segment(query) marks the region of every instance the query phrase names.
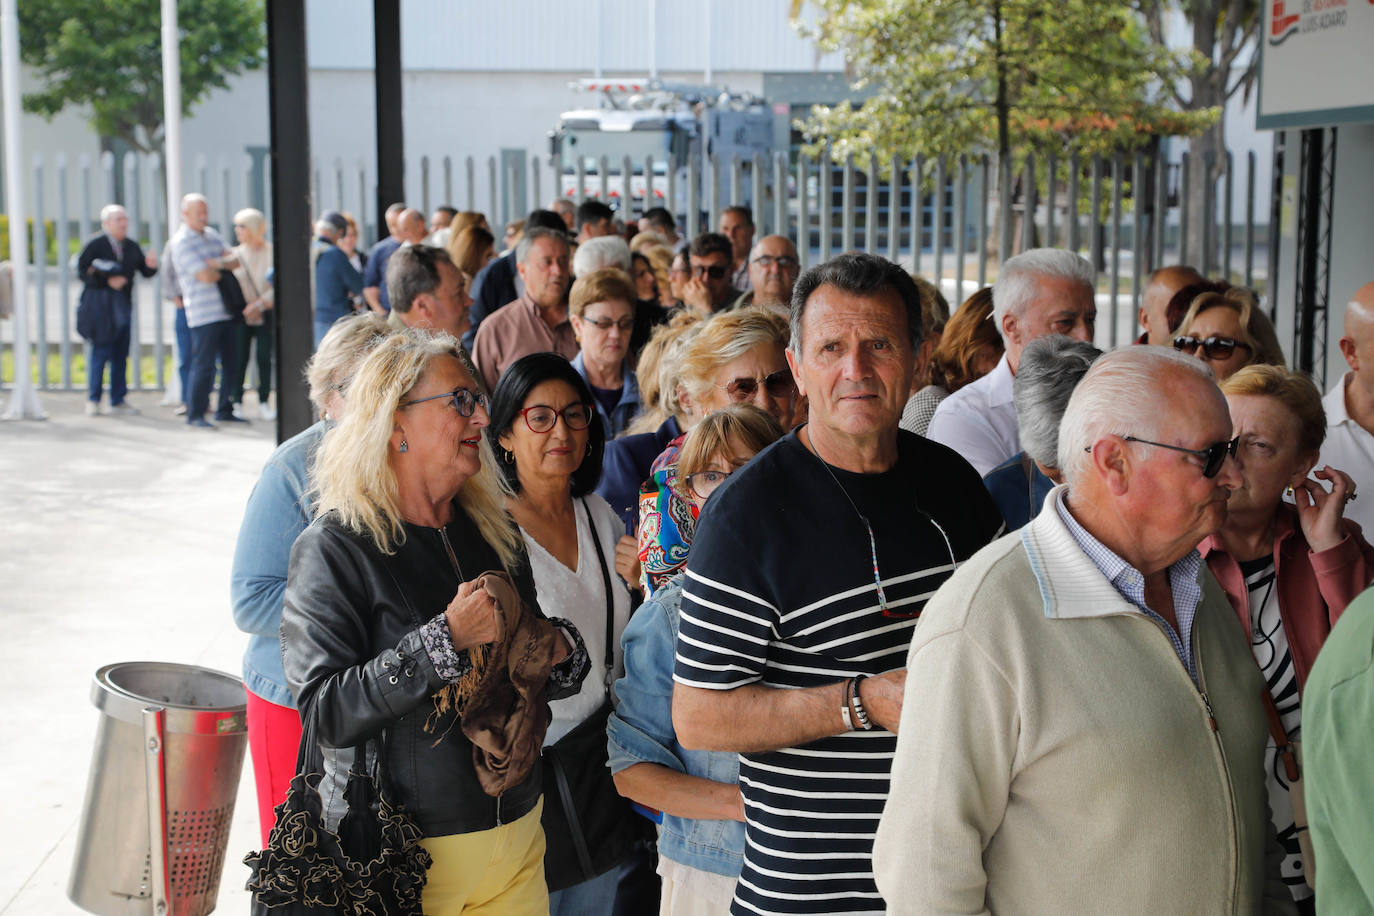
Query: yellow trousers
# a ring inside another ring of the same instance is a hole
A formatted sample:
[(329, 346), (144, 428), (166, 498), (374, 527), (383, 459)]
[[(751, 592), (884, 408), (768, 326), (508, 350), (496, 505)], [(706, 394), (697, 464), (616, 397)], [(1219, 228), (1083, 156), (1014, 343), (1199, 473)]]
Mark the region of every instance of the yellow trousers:
[(484, 831), (423, 839), (422, 844), (433, 858), (422, 899), (422, 907), (426, 916), (528, 916), (547, 916), (549, 905), (543, 865), (545, 842), (541, 824), (542, 799), (531, 812), (513, 822)]

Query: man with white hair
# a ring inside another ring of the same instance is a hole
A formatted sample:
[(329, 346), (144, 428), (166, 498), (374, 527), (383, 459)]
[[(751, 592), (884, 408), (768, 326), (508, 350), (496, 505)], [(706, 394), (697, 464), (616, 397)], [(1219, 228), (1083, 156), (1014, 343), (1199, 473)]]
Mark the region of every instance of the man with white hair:
[(574, 277), (582, 277), (602, 268), (615, 268), (629, 274), (632, 266), (631, 252), (628, 243), (620, 236), (599, 236), (587, 240), (579, 244), (573, 257), (572, 268)]
[(1089, 262), (1071, 251), (1043, 248), (1026, 251), (1005, 262), (993, 287), (994, 319), (1005, 346), (1004, 354), (992, 372), (950, 395), (939, 405), (928, 428), (927, 436), (958, 451), (983, 476), (1021, 451), (1012, 386), (1023, 348), (1032, 340), (1056, 332), (1088, 343), (1093, 339), (1096, 311), (1094, 296), (1095, 273)]
[(124, 401), (127, 391), (127, 359), (130, 347), (133, 290), (136, 273), (150, 278), (157, 272), (157, 256), (152, 252), (144, 253), (136, 240), (128, 237), (129, 220), (124, 207), (111, 203), (101, 209), (101, 232), (87, 241), (77, 259), (77, 274), (83, 285), (82, 299), (92, 301), (102, 297), (111, 307), (108, 339), (92, 340), (91, 360), (88, 370), (88, 401), (85, 409), (88, 416), (98, 416), (103, 393), (102, 388), (105, 365), (110, 369), (110, 413), (118, 415), (138, 414), (138, 410)]
[[(1350, 370), (1341, 377), (1323, 399), (1327, 422), (1327, 432), (1318, 463), (1345, 471), (1357, 481), (1374, 480), (1374, 282), (1369, 282), (1356, 291), (1346, 310), (1343, 334), (1338, 344)], [(1347, 503), (1344, 516), (1360, 524), (1368, 539), (1374, 528), (1374, 499)]]
[[(218, 287), (221, 272), (235, 268), (239, 263), (217, 232), (209, 226), (208, 203), (203, 195), (193, 193), (183, 196), (181, 207), (182, 223), (168, 245), (183, 298), (183, 307), (191, 337), (192, 353), (187, 400), (187, 424), (192, 427), (215, 428), (205, 417), (219, 362), (221, 379), (231, 380), (237, 360), (233, 319), (225, 306)], [(247, 422), (233, 415), (229, 386), (222, 382), (215, 417), (219, 422)]]
[(1264, 683), (1225, 594), (1207, 571), (1195, 546), (1225, 522), (1229, 493), (1242, 484), (1227, 404), (1206, 367), (1164, 347), (1129, 347), (1099, 357), (1072, 394), (1059, 431), (1058, 462), (1067, 482), (1051, 491), (1043, 511), (1017, 534), (997, 540), (960, 567), (927, 604), (911, 645), (890, 791), (874, 847), (874, 872), (890, 914), (945, 912), (1046, 913), (1071, 908), (1086, 913), (1239, 914), (1296, 912), (1280, 876), (1281, 854), (1268, 813), (1263, 759), (1269, 734), (1259, 697)]

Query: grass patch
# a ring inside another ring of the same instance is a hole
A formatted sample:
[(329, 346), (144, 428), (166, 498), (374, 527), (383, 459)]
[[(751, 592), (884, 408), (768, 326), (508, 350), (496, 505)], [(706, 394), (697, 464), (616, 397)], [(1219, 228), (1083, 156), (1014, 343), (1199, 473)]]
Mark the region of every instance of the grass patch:
[[(143, 388), (158, 388), (155, 356), (146, 355), (136, 361), (131, 355), (127, 372), (132, 387), (136, 373)], [(71, 387), (78, 390), (86, 388), (88, 377), (88, 367), (83, 347), (73, 346), (71, 364)], [(46, 380), (49, 388), (61, 388), (63, 383), (60, 351), (55, 347), (51, 347), (46, 362)], [(12, 348), (6, 345), (0, 352), (0, 382), (8, 386), (13, 384), (15, 378), (14, 355)], [(30, 360), (31, 380), (35, 385), (40, 384), (39, 374), (40, 364), (38, 360)], [(164, 357), (164, 379), (169, 377), (174, 370), (172, 357), (169, 352)]]

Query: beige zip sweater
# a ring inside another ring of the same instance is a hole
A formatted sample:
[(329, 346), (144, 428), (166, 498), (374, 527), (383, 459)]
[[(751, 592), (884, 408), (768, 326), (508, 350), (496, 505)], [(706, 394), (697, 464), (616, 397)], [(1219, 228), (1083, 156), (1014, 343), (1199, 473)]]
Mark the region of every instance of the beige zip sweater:
[(1192, 633), (1201, 689), (1195, 686), (1160, 626), (1123, 599), (1075, 542), (1050, 502), (1033, 522), (975, 554), (937, 593), (922, 613), (909, 654), (905, 698), (889, 796), (874, 848), (875, 878), (891, 913), (1102, 914), (1217, 914), (1294, 913), (1293, 904), (1278, 877), (1280, 854), (1269, 820), (1262, 763), (1267, 730), (1260, 700), (1261, 681), (1243, 634), (1220, 587), (1203, 566), (1203, 594)]

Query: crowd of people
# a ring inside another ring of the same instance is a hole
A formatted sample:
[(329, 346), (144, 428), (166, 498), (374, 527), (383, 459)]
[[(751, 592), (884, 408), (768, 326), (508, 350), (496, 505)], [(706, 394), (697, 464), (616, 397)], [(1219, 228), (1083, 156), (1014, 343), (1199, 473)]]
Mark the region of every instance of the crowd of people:
[[(1341, 345), (1351, 369), (1324, 398), (1307, 376), (1287, 368), (1267, 311), (1253, 292), (1172, 265), (1145, 284), (1138, 343), (1104, 353), (1094, 346), (1096, 274), (1076, 252), (1034, 248), (1002, 263), (995, 282), (951, 309), (939, 288), (879, 256), (846, 253), (803, 272), (792, 240), (756, 234), (748, 208), (727, 207), (712, 230), (687, 240), (661, 208), (626, 227), (604, 203), (563, 201), (496, 236), (481, 214), (389, 208), (390, 236), (362, 255), (349, 214), (322, 213), (314, 239), (316, 352), (308, 376), (319, 422), (274, 451), (247, 505), (232, 569), (234, 620), (251, 636), (244, 663), (250, 743), (264, 843), (293, 774), (304, 727), (322, 749), (325, 823), (342, 816), (344, 780), (368, 740), (430, 857), (424, 912), (746, 914), (1088, 911), (1348, 913), (1374, 909), (1373, 770), (1364, 759), (1374, 727), (1374, 564), (1357, 494), (1374, 469), (1374, 283), (1349, 303)], [(188, 423), (203, 423), (215, 367), (242, 364), (231, 344), (271, 333), (210, 308), (223, 273), (244, 271), (245, 316), (270, 310), (259, 222), (237, 213), (238, 249), (225, 248), (192, 195), (164, 263), (176, 270), (192, 337)], [(538, 632), (542, 654), (528, 693), (547, 715), (508, 724), (472, 688), (504, 634), (505, 619)], [(504, 729), (535, 749), (494, 788), (479, 736)], [(243, 377), (224, 374), (216, 418), (232, 417)]]

